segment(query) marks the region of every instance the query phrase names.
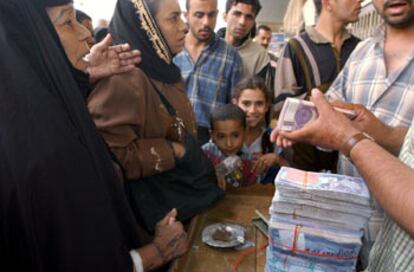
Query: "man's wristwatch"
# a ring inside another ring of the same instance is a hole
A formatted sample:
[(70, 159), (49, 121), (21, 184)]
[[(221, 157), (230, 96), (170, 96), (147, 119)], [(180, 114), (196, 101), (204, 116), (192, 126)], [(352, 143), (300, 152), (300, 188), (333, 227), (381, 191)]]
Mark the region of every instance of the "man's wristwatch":
[(369, 135), (367, 133), (361, 132), (350, 137), (344, 144), (341, 150), (342, 150), (341, 153), (347, 157), (349, 159), (350, 159), (350, 155), (352, 150), (356, 145), (358, 143), (362, 140), (367, 139), (371, 141), (375, 142), (374, 138), (373, 138)]

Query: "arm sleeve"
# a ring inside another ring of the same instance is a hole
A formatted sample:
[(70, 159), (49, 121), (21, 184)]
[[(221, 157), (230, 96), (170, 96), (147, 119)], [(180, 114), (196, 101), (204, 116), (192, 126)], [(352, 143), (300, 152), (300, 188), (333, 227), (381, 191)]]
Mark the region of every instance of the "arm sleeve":
[(133, 272), (144, 272), (143, 264), (142, 263), (142, 259), (138, 252), (135, 250), (131, 250), (130, 253), (134, 266), (134, 268)]
[(143, 138), (141, 134), (142, 127), (145, 123), (147, 108), (145, 92), (139, 90), (148, 87), (145, 80), (135, 77), (133, 81), (127, 80), (121, 76), (114, 76), (98, 84), (89, 98), (88, 105), (89, 110), (100, 133), (103, 137), (111, 150), (115, 154), (122, 166), (128, 179), (136, 179), (152, 175), (169, 170), (175, 167), (175, 161), (172, 148), (164, 137), (156, 138)]

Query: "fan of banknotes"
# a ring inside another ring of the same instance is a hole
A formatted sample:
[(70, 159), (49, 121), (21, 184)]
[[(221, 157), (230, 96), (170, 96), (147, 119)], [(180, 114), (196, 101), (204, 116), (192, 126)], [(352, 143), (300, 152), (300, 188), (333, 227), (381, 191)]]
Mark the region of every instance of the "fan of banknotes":
[(271, 217), (269, 227), (269, 245), (267, 252), (266, 271), (286, 271), (305, 272), (318, 271), (322, 272), (355, 271), (356, 263), (361, 246), (362, 230), (372, 213), (372, 209), (370, 205), (370, 194), (363, 180), (359, 178), (333, 174), (308, 172), (286, 167), (282, 167), (275, 180), (277, 190), (274, 196), (270, 210)]
[[(317, 110), (315, 106), (312, 102), (298, 99), (296, 98), (287, 98), (284, 103), (283, 107), (280, 114), (277, 127), (284, 131), (293, 131), (301, 128), (310, 122), (315, 120), (318, 118), (318, 114)], [(352, 120), (356, 115), (355, 111), (334, 107), (335, 110), (342, 113)]]

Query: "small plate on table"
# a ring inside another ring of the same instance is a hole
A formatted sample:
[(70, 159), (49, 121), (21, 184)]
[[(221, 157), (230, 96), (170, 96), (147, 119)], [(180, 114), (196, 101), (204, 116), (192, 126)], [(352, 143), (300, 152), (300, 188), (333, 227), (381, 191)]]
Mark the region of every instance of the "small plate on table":
[(214, 247), (222, 248), (226, 248), (235, 247), (245, 243), (245, 228), (242, 226), (237, 224), (223, 223), (213, 224), (205, 227), (202, 233), (202, 241), (208, 245)]

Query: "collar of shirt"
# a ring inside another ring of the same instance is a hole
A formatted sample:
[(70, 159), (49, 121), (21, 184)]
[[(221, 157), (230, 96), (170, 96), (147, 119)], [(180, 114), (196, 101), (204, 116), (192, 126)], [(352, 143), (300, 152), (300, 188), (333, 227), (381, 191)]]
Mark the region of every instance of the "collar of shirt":
[(234, 47), (238, 49), (236, 50), (241, 50), (243, 48), (247, 46), (252, 42), (253, 42), (252, 39), (248, 38), (244, 40), (240, 45), (241, 46), (238, 46)]
[[(206, 52), (210, 52), (214, 50), (217, 47), (219, 39), (221, 39), (214, 33), (213, 32), (213, 36), (209, 43), (203, 48), (196, 62), (198, 62), (203, 54)], [(194, 62), (191, 57), (186, 47), (185, 49), (185, 46), (183, 52), (188, 59), (194, 64)]]
[[(313, 27), (306, 27), (306, 31), (308, 34), (311, 40), (316, 43), (319, 44), (332, 43), (328, 40)], [(347, 29), (343, 30), (345, 31), (343, 38), (343, 41), (347, 40), (352, 37), (352, 36)]]

